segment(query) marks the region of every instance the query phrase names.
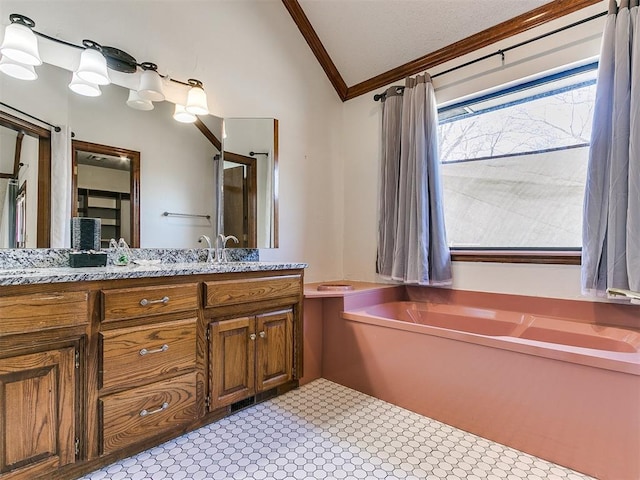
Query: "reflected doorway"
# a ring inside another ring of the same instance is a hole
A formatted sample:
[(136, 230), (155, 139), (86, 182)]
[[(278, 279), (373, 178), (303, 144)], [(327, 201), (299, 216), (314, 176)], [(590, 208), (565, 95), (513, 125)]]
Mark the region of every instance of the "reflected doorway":
[(140, 152), (109, 146), (73, 140), (72, 145), (73, 154), (72, 207), (72, 216), (101, 218), (101, 248), (108, 248), (110, 239), (124, 238), (130, 247), (139, 248), (140, 244), (139, 206), (140, 178)]
[(257, 223), (256, 219), (257, 205), (257, 170), (256, 159), (225, 152), (223, 183), (224, 229), (225, 235), (233, 235), (239, 240), (239, 244), (232, 246), (242, 248), (257, 248)]

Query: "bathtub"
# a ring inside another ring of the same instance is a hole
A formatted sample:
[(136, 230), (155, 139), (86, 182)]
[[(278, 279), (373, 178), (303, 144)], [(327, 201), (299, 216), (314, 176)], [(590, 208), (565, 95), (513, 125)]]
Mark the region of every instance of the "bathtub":
[(514, 351), (640, 375), (640, 330), (636, 330), (578, 322), (571, 320), (523, 313), (445, 304), (435, 304), (406, 301), (399, 301), (370, 306), (362, 310), (343, 313), (345, 319), (395, 328), (501, 348)]
[(462, 429), (588, 474), (602, 480), (640, 480), (640, 330), (599, 325), (569, 319), (530, 313), (459, 305), (397, 301), (366, 306), (345, 297), (342, 309), (337, 300), (324, 305), (323, 359), (321, 376)]

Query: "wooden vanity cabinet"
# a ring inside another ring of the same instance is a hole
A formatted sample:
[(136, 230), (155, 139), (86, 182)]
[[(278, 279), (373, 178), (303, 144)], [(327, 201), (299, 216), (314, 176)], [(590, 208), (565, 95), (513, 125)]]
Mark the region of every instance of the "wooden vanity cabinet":
[(302, 373), (301, 356), (302, 270), (247, 272), (27, 285), (0, 287), (0, 480), (64, 480), (73, 479), (228, 415), (238, 407), (235, 402), (257, 402), (296, 387)]
[(289, 310), (273, 312), (250, 317), (235, 318), (211, 323), (209, 327), (210, 351), (210, 409), (214, 410), (231, 404), (288, 382), (293, 378), (293, 311)]
[(43, 476), (48, 477), (51, 472), (76, 461), (81, 436), (78, 423), (81, 402), (80, 393), (80, 379), (84, 370), (80, 360), (88, 322), (88, 305), (86, 292), (54, 292), (49, 294), (9, 295), (0, 297), (0, 479), (29, 480)]

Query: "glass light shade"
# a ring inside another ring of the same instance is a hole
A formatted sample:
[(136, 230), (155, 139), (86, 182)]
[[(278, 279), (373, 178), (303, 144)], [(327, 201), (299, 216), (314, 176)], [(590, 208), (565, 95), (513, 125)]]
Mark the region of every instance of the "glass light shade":
[(76, 72), (78, 77), (87, 82), (97, 85), (108, 85), (110, 81), (107, 70), (107, 65), (105, 57), (99, 51), (92, 48), (85, 48), (81, 55), (80, 64)]
[(202, 88), (197, 86), (194, 86), (189, 90), (187, 98), (187, 102), (185, 107), (186, 111), (192, 114), (197, 115), (208, 115), (209, 113), (207, 102), (207, 98), (206, 94)]
[(165, 97), (163, 92), (162, 79), (156, 71), (152, 70), (144, 70), (141, 75), (139, 88), (137, 93), (141, 99), (147, 100), (153, 102), (159, 102), (164, 101)]
[(146, 111), (153, 110), (154, 106), (152, 102), (148, 100), (144, 99), (139, 96), (139, 93), (134, 90), (130, 90), (128, 99), (126, 103), (129, 107), (139, 110)]
[(91, 97), (96, 97), (101, 95), (101, 91), (98, 85), (86, 81), (82, 79), (76, 74), (74, 73), (72, 77), (72, 80), (68, 87), (74, 92), (81, 95)]
[(5, 56), (4, 55), (0, 61), (0, 71), (5, 74), (18, 79), (23, 80), (34, 80), (38, 78), (38, 76), (33, 65), (27, 65), (17, 62), (16, 62)]
[(183, 123), (192, 123), (196, 121), (197, 117), (193, 114), (187, 111), (183, 105), (176, 104), (174, 113), (173, 118), (177, 121)]
[(1, 54), (17, 62), (28, 65), (37, 66), (42, 64), (38, 49), (38, 45), (36, 36), (30, 28), (24, 25), (16, 23), (12, 23), (6, 27), (4, 39), (0, 49)]

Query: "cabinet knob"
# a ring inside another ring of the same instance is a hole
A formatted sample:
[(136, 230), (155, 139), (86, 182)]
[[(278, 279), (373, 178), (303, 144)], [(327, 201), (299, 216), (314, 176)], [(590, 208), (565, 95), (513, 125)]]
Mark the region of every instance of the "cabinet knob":
[(263, 331), (259, 332), (260, 339), (261, 338), (265, 338), (266, 336), (266, 332), (264, 331)]
[(256, 339), (256, 335), (257, 334), (253, 333), (249, 335), (250, 340), (254, 340)]

